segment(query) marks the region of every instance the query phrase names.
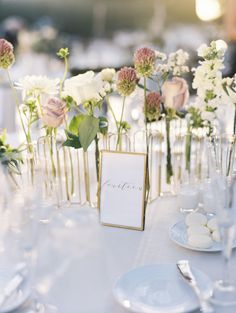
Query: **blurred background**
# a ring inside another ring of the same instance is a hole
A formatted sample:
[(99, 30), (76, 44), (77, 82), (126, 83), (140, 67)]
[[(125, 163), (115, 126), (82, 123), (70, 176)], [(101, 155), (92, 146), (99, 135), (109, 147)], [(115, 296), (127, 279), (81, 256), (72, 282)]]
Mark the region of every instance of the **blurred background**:
[(173, 51), (180, 47), (189, 51), (194, 50), (202, 43), (217, 37), (224, 37), (224, 16), (226, 4), (226, 0), (127, 0), (66, 0), (0, 0), (0, 34), (18, 47), (18, 53), (25, 53), (32, 52), (54, 56), (59, 47), (68, 46), (72, 49), (71, 66), (80, 70), (110, 66), (119, 67), (132, 61), (132, 52), (137, 46), (148, 44), (166, 52)]
[[(60, 75), (63, 70), (63, 66), (56, 56), (58, 49), (66, 46), (70, 48), (70, 69), (73, 74), (82, 73), (88, 69), (98, 70), (105, 67), (113, 67), (117, 69), (125, 65), (132, 65), (133, 51), (140, 46), (147, 45), (161, 51), (168, 53), (181, 48), (188, 51), (190, 55), (189, 66), (197, 65), (197, 55), (196, 50), (201, 43), (220, 38), (227, 40), (234, 54), (226, 59), (226, 73), (232, 75), (236, 72), (232, 60), (236, 60), (235, 46), (236, 38), (236, 0), (102, 0), (0, 0), (0, 35), (13, 43), (16, 51), (16, 63), (13, 68), (15, 80), (27, 74), (46, 75), (54, 77)], [(7, 109), (8, 115), (4, 110), (0, 111), (0, 128), (5, 123), (10, 111), (10, 103)], [(4, 85), (4, 74), (0, 70), (0, 77), (1, 89)], [(6, 102), (7, 97), (2, 98), (0, 93), (0, 103)]]

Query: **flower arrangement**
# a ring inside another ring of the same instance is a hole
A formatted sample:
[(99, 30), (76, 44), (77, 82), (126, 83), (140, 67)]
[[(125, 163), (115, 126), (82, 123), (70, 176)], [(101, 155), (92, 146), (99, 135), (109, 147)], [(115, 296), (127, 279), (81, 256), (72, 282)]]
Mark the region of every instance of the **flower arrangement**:
[(190, 113), (194, 112), (196, 118), (196, 112), (201, 112), (201, 122), (204, 126), (208, 128), (208, 134), (210, 135), (213, 131), (212, 127), (212, 123), (216, 118), (216, 114), (217, 108), (221, 105), (225, 92), (224, 93), (222, 74), (222, 70), (224, 67), (223, 60), (224, 62), (224, 55), (227, 47), (226, 43), (221, 40), (217, 41), (212, 41), (210, 45), (208, 46), (204, 44), (198, 48), (198, 55), (202, 60), (199, 61), (199, 65), (197, 68), (193, 68), (194, 77), (192, 85), (197, 92), (197, 96), (195, 102), (190, 105)]
[[(193, 69), (194, 78), (192, 84), (197, 94), (195, 100), (189, 104), (189, 88), (184, 76), (190, 70), (186, 64), (189, 58), (188, 53), (180, 49), (168, 55), (147, 47), (140, 48), (135, 51), (133, 61), (133, 67), (123, 67), (117, 72), (111, 68), (106, 68), (97, 74), (90, 70), (83, 74), (68, 77), (69, 61), (69, 48), (61, 48), (57, 54), (64, 63), (64, 73), (61, 79), (42, 76), (26, 76), (13, 84), (10, 74), (10, 68), (15, 61), (14, 53), (12, 45), (4, 39), (0, 39), (0, 68), (7, 71), (11, 87), (15, 98), (26, 143), (30, 147), (32, 143), (32, 127), (37, 122), (44, 130), (51, 153), (51, 164), (55, 176), (57, 167), (54, 165), (52, 136), (57, 137), (58, 128), (64, 129), (66, 137), (63, 146), (78, 149), (82, 148), (85, 154), (93, 143), (95, 148), (96, 171), (97, 181), (99, 177), (99, 139), (101, 135), (107, 135), (110, 126), (108, 118), (103, 112), (103, 107), (106, 103), (115, 124), (117, 140), (115, 149), (122, 152), (122, 134), (130, 130), (130, 125), (124, 120), (125, 112), (129, 110), (126, 104), (127, 98), (141, 88), (143, 92), (143, 111), (146, 141), (145, 143), (147, 156), (147, 174), (146, 181), (147, 191), (146, 198), (148, 198), (150, 184), (149, 177), (150, 166), (148, 157), (150, 152), (149, 139), (150, 131), (148, 124), (162, 120), (165, 124), (166, 148), (166, 177), (167, 183), (171, 182), (174, 172), (172, 164), (171, 129), (171, 121), (178, 119), (186, 118), (187, 122), (186, 151), (186, 169), (190, 171), (191, 143), (193, 129), (202, 128), (206, 129), (209, 137), (213, 132), (215, 123), (218, 119), (217, 110), (225, 102), (233, 104), (235, 111), (233, 133), (236, 134), (236, 77), (230, 78), (222, 78), (222, 71), (226, 44), (222, 41), (214, 41), (208, 46), (203, 44), (198, 50), (198, 55), (200, 59), (198, 67)], [(122, 98), (121, 113), (118, 117), (111, 104), (110, 96), (114, 92)], [(73, 161), (70, 152), (69, 157), (73, 177)], [(23, 98), (19, 100), (16, 90), (20, 90)]]
[[(149, 148), (148, 131), (147, 126), (149, 122), (164, 118), (166, 125), (167, 161), (166, 168), (166, 177), (167, 183), (170, 183), (173, 175), (173, 171), (171, 159), (170, 130), (170, 122), (174, 119), (183, 117), (180, 111), (181, 111), (188, 101), (189, 95), (188, 86), (185, 80), (179, 76), (189, 71), (189, 70), (185, 63), (188, 59), (188, 54), (182, 50), (179, 50), (174, 53), (170, 53), (168, 57), (162, 53), (145, 47), (137, 50), (134, 56), (134, 62), (137, 73), (143, 80), (143, 86), (141, 86), (144, 90), (144, 110), (146, 135), (147, 155), (149, 155)], [(147, 90), (147, 85), (148, 79), (156, 83), (156, 90), (148, 93)], [(151, 101), (153, 105), (149, 105)], [(155, 96), (155, 103), (153, 100)]]
[[(186, 168), (190, 173), (191, 145), (193, 129), (205, 129), (207, 137), (210, 137), (213, 133), (214, 127), (218, 120), (217, 113), (220, 107), (226, 103), (234, 102), (232, 95), (229, 95), (229, 89), (233, 91), (233, 79), (223, 78), (222, 71), (224, 67), (224, 57), (227, 47), (226, 43), (220, 39), (216, 41), (212, 41), (208, 47), (206, 44), (201, 45), (198, 50), (198, 55), (200, 59), (198, 67), (192, 69), (194, 76), (192, 86), (197, 92), (197, 96), (194, 102), (189, 105), (187, 117), (188, 124), (187, 128), (186, 155)], [(234, 119), (236, 122), (236, 114)], [(235, 125), (233, 132), (235, 133)]]

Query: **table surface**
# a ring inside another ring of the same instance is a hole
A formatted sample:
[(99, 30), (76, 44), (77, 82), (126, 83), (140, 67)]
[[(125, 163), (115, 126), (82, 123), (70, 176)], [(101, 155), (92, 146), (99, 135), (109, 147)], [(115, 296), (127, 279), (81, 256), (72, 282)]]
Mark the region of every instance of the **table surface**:
[[(168, 234), (169, 227), (179, 220), (183, 219), (183, 215), (177, 209), (175, 197), (165, 197), (157, 200), (148, 206), (146, 214), (146, 227), (144, 232), (108, 227), (100, 225), (97, 209), (86, 207), (81, 208), (74, 206), (72, 212), (68, 207), (63, 210), (64, 222), (67, 226), (64, 230), (60, 227), (49, 227), (42, 238), (41, 247), (44, 251), (39, 258), (40, 266), (37, 271), (38, 287), (41, 291), (46, 302), (56, 305), (61, 313), (127, 313), (114, 299), (112, 293), (112, 288), (118, 277), (133, 268), (144, 265), (160, 263), (175, 263), (180, 259), (189, 259), (192, 265), (207, 273), (213, 280), (221, 278), (223, 261), (220, 253), (207, 253), (189, 250), (181, 247), (171, 241)], [(216, 312), (236, 312), (236, 308), (230, 308), (226, 310), (216, 310)], [(235, 267), (236, 257), (233, 252), (232, 267)], [(45, 269), (51, 273), (44, 277)], [(52, 285), (49, 281), (53, 276)], [(60, 216), (60, 210), (56, 214)]]

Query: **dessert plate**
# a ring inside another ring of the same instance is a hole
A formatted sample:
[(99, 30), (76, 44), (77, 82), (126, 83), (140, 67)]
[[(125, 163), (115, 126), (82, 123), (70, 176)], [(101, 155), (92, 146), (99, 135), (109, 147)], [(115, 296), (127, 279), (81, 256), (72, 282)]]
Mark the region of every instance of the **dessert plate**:
[[(184, 313), (193, 311), (199, 307), (199, 303), (195, 294), (191, 288), (183, 279), (179, 273), (175, 264), (157, 264), (137, 268), (126, 273), (118, 279), (113, 289), (113, 293), (115, 298), (123, 307), (132, 312), (139, 313)], [(192, 269), (201, 290), (207, 298), (211, 296), (213, 284), (206, 274), (195, 268)]]
[[(21, 306), (28, 298), (30, 294), (30, 288), (29, 281), (26, 276), (24, 280), (17, 290), (15, 291), (8, 297), (4, 303), (0, 308), (0, 313), (4, 313), (11, 312)], [(0, 291), (1, 293), (12, 278), (13, 278), (14, 274), (12, 268), (13, 267), (7, 267), (1, 266), (0, 269)]]
[[(208, 252), (217, 252), (222, 251), (222, 244), (214, 241), (213, 245), (209, 248), (200, 248), (189, 245), (188, 242), (187, 227), (184, 220), (182, 220), (171, 226), (169, 230), (169, 236), (171, 240), (180, 246), (181, 246), (185, 248), (197, 251)], [(234, 240), (232, 249), (236, 247), (236, 240)]]

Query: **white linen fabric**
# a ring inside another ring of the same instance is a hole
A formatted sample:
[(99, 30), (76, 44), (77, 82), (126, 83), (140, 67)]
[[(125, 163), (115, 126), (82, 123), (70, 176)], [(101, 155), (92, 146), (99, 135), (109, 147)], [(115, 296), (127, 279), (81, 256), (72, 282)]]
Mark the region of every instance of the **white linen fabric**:
[[(61, 313), (127, 313), (114, 299), (112, 293), (112, 288), (118, 277), (135, 267), (143, 265), (159, 263), (175, 263), (180, 259), (188, 259), (192, 265), (207, 273), (212, 280), (221, 279), (223, 262), (220, 253), (209, 253), (187, 250), (175, 244), (169, 239), (168, 230), (171, 225), (184, 217), (178, 210), (176, 206), (176, 198), (170, 197), (157, 200), (147, 207), (146, 228), (144, 232), (101, 226), (99, 222), (97, 210), (93, 208), (77, 208), (73, 210), (74, 218), (77, 223), (76, 227), (69, 228), (63, 235), (60, 228), (54, 228), (53, 235), (47, 242), (43, 241), (42, 245), (44, 250), (43, 259), (52, 273), (57, 261), (53, 250), (49, 248), (51, 240), (58, 240), (58, 245), (60, 252), (60, 261), (67, 260), (70, 254), (70, 260), (62, 270), (57, 270), (54, 275), (54, 283), (44, 297), (45, 301), (56, 305)], [(223, 309), (219, 308), (216, 312), (227, 313), (236, 312), (236, 308)], [(232, 268), (235, 269), (236, 259), (236, 254), (233, 252), (232, 263)], [(232, 274), (236, 279), (236, 271), (232, 269)], [(27, 312), (18, 309), (17, 313)], [(37, 275), (41, 278), (40, 270)]]

